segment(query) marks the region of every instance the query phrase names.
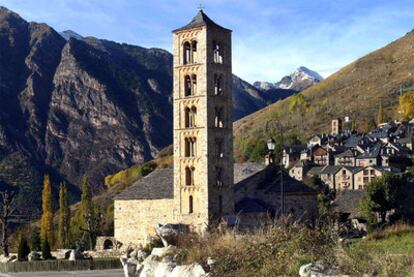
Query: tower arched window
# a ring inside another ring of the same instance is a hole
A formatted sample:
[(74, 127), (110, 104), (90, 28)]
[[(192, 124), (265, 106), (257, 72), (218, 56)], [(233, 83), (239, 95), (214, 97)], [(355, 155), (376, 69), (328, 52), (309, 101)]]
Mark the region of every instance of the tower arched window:
[(193, 201), (193, 196), (189, 196), (189, 208), (188, 206), (189, 210), (189, 214), (192, 214), (194, 212)]
[(223, 108), (215, 108), (215, 127), (220, 128), (224, 128), (224, 115)]
[(222, 186), (223, 184), (223, 169), (220, 167), (216, 167), (216, 185), (218, 186)]
[(183, 46), (183, 64), (189, 64), (191, 61), (191, 44), (189, 42), (185, 42)]
[(193, 186), (194, 184), (194, 176), (195, 168), (193, 167), (186, 167), (185, 170), (185, 175), (186, 181), (185, 179), (186, 186)]
[(222, 158), (224, 157), (223, 144), (223, 139), (217, 139), (215, 140), (216, 148), (216, 154), (217, 158)]
[(193, 106), (190, 111), (189, 123), (189, 127), (196, 127), (196, 122), (197, 108), (194, 106)]
[(193, 106), (190, 108), (186, 107), (185, 110), (185, 128), (192, 128), (196, 127), (196, 122), (197, 108), (194, 106)]
[(223, 94), (222, 83), (222, 76), (218, 74), (214, 74), (214, 89), (215, 95), (221, 95)]
[(197, 91), (197, 77), (194, 73), (191, 77), (191, 95), (196, 95)]
[(223, 63), (223, 53), (221, 44), (215, 41), (213, 41), (213, 62), (216, 63)]
[(195, 157), (196, 155), (196, 138), (185, 138), (185, 157)]
[(193, 95), (192, 92), (192, 88), (191, 79), (189, 75), (186, 75), (184, 78), (184, 84), (185, 96), (189, 96)]
[(219, 195), (219, 200), (218, 198), (219, 202), (219, 212), (222, 213), (223, 211), (223, 199), (222, 195)]
[(191, 46), (191, 62), (193, 63), (197, 63), (197, 41), (192, 41)]

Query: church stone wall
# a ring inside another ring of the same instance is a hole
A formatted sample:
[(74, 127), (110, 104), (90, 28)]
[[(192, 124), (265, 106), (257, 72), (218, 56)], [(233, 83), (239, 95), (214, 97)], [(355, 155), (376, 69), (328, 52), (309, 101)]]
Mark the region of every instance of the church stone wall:
[(146, 200), (138, 199), (140, 200), (119, 200), (115, 201), (114, 212), (115, 217), (114, 222), (115, 236), (118, 242), (122, 243), (121, 249), (125, 249), (129, 246), (137, 246), (147, 244), (150, 238), (155, 235), (155, 230), (154, 225), (158, 223), (165, 224), (170, 223), (174, 223), (173, 210), (174, 206), (173, 199), (168, 199)]

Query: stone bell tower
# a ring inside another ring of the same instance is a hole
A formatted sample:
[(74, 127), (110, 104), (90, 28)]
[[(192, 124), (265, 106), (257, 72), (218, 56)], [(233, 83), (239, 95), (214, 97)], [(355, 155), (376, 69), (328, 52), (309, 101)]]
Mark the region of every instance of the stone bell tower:
[(216, 222), (222, 216), (232, 214), (234, 210), (233, 187), (232, 99), (232, 74), (231, 31), (215, 24), (201, 9), (190, 23), (183, 27), (173, 31), (174, 77), (173, 107), (174, 108), (174, 216), (177, 221), (193, 226), (197, 231), (204, 231), (209, 224)]

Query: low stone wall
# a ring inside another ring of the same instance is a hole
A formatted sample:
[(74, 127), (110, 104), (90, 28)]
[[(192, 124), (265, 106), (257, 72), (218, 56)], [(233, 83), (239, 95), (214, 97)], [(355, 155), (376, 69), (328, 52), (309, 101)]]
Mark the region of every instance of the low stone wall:
[(145, 200), (142, 199), (138, 200), (115, 200), (114, 217), (115, 237), (116, 241), (122, 244), (119, 249), (124, 250), (130, 247), (136, 247), (148, 243), (151, 236), (155, 235), (154, 225), (157, 223), (165, 224), (174, 222), (173, 212), (174, 208), (174, 204), (172, 199), (163, 199)]
[(122, 267), (119, 258), (113, 258), (109, 259), (83, 260), (72, 261), (64, 260), (50, 260), (42, 261), (22, 262), (0, 263), (0, 273), (15, 272), (27, 272), (50, 271), (67, 271), (88, 270), (92, 270), (117, 269)]

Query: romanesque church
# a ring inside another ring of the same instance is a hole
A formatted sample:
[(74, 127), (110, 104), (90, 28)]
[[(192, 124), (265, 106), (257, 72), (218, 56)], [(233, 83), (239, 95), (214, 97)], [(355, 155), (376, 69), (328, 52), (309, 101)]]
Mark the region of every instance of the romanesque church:
[(237, 217), (242, 225), (254, 227), (260, 220), (269, 215), (275, 216), (280, 210), (280, 178), (284, 179), (285, 186), (284, 190), (286, 211), (299, 217), (314, 217), (316, 212), (316, 191), (279, 170), (278, 166), (255, 163), (233, 164), (232, 98), (232, 32), (212, 21), (201, 9), (190, 23), (173, 31), (174, 79), (173, 87), (174, 161), (172, 167), (158, 170), (138, 181), (115, 198), (115, 239), (124, 246), (144, 244), (154, 235), (154, 224), (179, 223), (187, 225), (194, 231), (202, 233), (211, 225), (229, 216)]

